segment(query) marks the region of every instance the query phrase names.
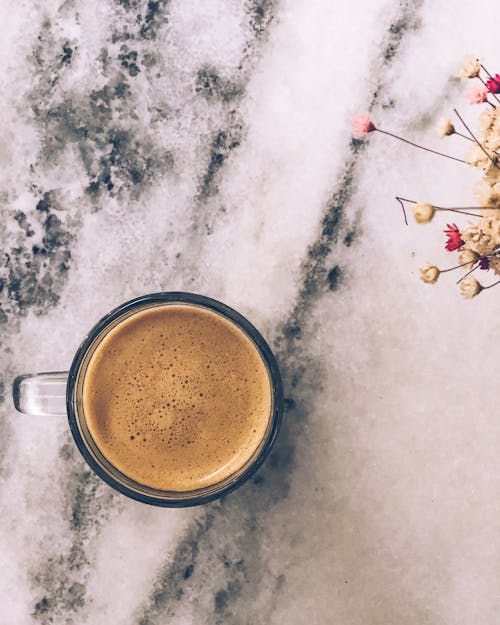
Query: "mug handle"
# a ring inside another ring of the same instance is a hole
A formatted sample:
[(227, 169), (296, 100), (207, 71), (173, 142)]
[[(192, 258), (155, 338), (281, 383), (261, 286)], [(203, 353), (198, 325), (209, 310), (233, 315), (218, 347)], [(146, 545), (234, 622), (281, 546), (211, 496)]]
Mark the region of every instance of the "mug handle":
[(51, 372), (47, 373), (42, 373), (23, 375), (15, 378), (12, 389), (14, 405), (19, 412), (36, 416), (61, 416), (66, 415), (66, 392), (68, 372)]

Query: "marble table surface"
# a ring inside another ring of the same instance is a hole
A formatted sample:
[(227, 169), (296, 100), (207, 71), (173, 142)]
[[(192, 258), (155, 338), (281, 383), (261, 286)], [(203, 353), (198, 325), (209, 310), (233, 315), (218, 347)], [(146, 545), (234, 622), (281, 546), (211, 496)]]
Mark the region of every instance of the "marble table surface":
[[(447, 261), (442, 245), (443, 218), (430, 226), (404, 225), (395, 194), (451, 205), (472, 203), (477, 170), (418, 151), (376, 134), (365, 144), (350, 140), (351, 115), (369, 110), (378, 124), (434, 148), (444, 147), (433, 131), (436, 119), (456, 106), (474, 123), (478, 112), (468, 105), (455, 71), (465, 53), (477, 53), (500, 72), (499, 50), (494, 30), (500, 10), (487, 0), (372, 0), (239, 0), (27, 0), (0, 3), (2, 38), (0, 177), (1, 223), (0, 334), (0, 625), (283, 625), (498, 625), (500, 610), (500, 421), (497, 340), (500, 292), (491, 291), (470, 302), (462, 301), (452, 277), (433, 288), (420, 282), (418, 268), (427, 260)], [(67, 369), (83, 336), (104, 313), (129, 298), (162, 290), (186, 290), (210, 295), (238, 309), (258, 326), (275, 350), (284, 376), (287, 418), (275, 451), (253, 480), (221, 501), (199, 508), (172, 510), (149, 507), (118, 495), (91, 473), (75, 448), (65, 418), (39, 418), (15, 413), (11, 399), (12, 378), (20, 373)], [(461, 156), (465, 148), (459, 137), (449, 137), (445, 149)]]

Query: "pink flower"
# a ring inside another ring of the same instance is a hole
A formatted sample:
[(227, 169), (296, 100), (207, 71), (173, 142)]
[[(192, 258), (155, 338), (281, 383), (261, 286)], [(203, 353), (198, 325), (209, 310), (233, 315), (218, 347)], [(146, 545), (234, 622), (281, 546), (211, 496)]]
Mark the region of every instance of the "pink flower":
[(473, 85), (470, 89), (467, 94), (468, 99), (470, 104), (481, 104), (487, 100), (488, 89), (484, 86), (480, 85)]
[(486, 81), (486, 85), (490, 93), (499, 93), (500, 91), (500, 74), (496, 74), (494, 77)]
[(364, 138), (368, 132), (375, 131), (375, 127), (368, 115), (356, 115), (352, 122), (352, 126), (353, 134), (360, 138)]
[(443, 231), (447, 235), (448, 239), (445, 246), (445, 249), (451, 252), (456, 250), (463, 246), (464, 242), (461, 238), (461, 234), (456, 224), (447, 224), (447, 229)]

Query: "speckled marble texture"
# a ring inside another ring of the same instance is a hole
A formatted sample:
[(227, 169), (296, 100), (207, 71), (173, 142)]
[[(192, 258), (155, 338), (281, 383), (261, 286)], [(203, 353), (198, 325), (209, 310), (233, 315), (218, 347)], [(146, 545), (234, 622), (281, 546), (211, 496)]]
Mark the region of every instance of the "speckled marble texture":
[[(500, 419), (498, 374), (499, 292), (491, 291), (472, 302), (462, 302), (452, 278), (432, 289), (418, 281), (418, 266), (429, 260), (446, 261), (440, 226), (404, 226), (394, 194), (450, 205), (471, 203), (476, 170), (412, 150), (376, 134), (366, 145), (350, 139), (350, 116), (368, 110), (383, 127), (443, 150), (432, 128), (437, 117), (457, 105), (473, 123), (478, 113), (467, 104), (455, 71), (464, 53), (476, 53), (498, 72), (500, 53), (495, 29), (500, 10), (488, 0), (428, 1), (252, 0), (105, 0), (1, 2), (0, 231), (0, 355), (0, 625), (497, 625), (500, 618)], [(273, 455), (251, 482), (218, 503), (187, 510), (156, 509), (128, 500), (101, 483), (87, 468), (73, 444), (65, 418), (40, 419), (15, 413), (9, 396), (13, 376), (24, 372), (67, 369), (82, 337), (103, 314), (128, 298), (161, 290), (193, 290), (224, 301), (252, 319), (273, 346), (284, 375), (287, 420)], [(459, 137), (450, 137), (445, 149), (459, 156), (466, 150)]]

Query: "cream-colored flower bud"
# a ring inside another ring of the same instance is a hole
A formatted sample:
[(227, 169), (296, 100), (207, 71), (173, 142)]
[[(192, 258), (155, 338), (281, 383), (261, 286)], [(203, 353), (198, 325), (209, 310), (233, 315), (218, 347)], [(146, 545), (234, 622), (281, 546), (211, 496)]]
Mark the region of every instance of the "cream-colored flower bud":
[(437, 127), (436, 128), (438, 135), (442, 138), (449, 136), (455, 133), (455, 128), (453, 124), (450, 119), (446, 118), (441, 118)]
[(462, 296), (467, 299), (471, 299), (478, 295), (481, 291), (483, 287), (480, 284), (473, 276), (467, 276), (462, 280), (460, 282), (460, 288)]
[(434, 207), (428, 203), (417, 202), (414, 206), (413, 210), (413, 214), (416, 222), (420, 224), (429, 223), (432, 219), (434, 215), (435, 211)]
[(478, 76), (480, 71), (480, 62), (475, 56), (469, 56), (464, 58), (461, 65), (459, 75), (463, 78), (474, 78)]
[(459, 264), (465, 266), (463, 267), (467, 269), (471, 269), (479, 257), (477, 253), (470, 249), (466, 249), (462, 247), (458, 257), (459, 259)]
[(440, 274), (440, 270), (435, 266), (429, 263), (420, 269), (421, 276), (421, 280), (425, 283), (432, 284), (436, 283), (438, 279)]

